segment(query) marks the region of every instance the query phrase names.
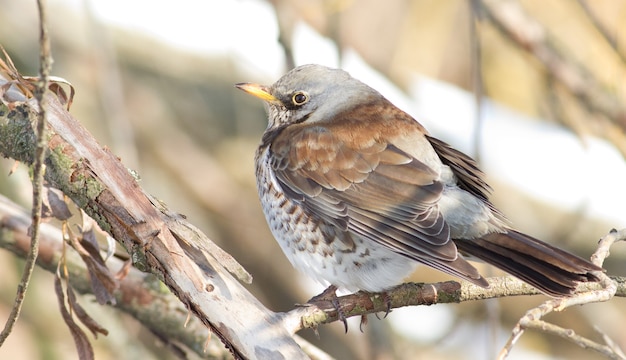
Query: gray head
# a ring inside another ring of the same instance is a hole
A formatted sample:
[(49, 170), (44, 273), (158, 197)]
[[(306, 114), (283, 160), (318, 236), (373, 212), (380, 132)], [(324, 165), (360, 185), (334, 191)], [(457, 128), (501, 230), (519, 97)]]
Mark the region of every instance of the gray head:
[(282, 77), (269, 88), (254, 84), (238, 84), (237, 87), (266, 101), (269, 107), (269, 128), (277, 127), (287, 123), (312, 122), (322, 122), (332, 119), (335, 115), (359, 105), (383, 97), (378, 92), (352, 77), (345, 71), (313, 64), (296, 67)]

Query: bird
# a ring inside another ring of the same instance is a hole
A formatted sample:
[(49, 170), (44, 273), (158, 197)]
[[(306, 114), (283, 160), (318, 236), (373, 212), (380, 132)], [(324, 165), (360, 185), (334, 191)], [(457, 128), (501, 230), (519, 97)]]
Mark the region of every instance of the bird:
[(315, 64), (295, 67), (270, 86), (251, 83), (237, 83), (237, 88), (264, 101), (268, 115), (268, 124), (255, 155), (257, 189), (267, 222), (280, 247), (294, 267), (319, 282), (350, 291), (384, 292), (402, 283), (421, 264), (485, 288), (490, 284), (468, 260), (477, 259), (492, 265), (524, 281), (548, 296), (557, 298), (571, 296), (580, 282), (596, 282), (601, 268), (582, 258), (514, 229), (489, 199), (492, 190), (485, 180), (485, 175), (472, 158), (431, 135), (417, 120), (395, 106), (377, 91), (344, 71)]

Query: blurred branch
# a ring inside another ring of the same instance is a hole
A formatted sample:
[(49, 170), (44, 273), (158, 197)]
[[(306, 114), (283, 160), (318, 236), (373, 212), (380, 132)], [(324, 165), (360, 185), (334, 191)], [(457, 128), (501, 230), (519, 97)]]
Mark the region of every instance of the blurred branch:
[(100, 103), (100, 110), (107, 121), (105, 123), (111, 136), (112, 147), (121, 158), (123, 158), (127, 167), (140, 171), (134, 129), (127, 112), (125, 90), (117, 54), (117, 49), (113, 44), (107, 28), (99, 17), (95, 15), (92, 2), (87, 1), (83, 3), (85, 7), (85, 13), (88, 17), (88, 39), (91, 64), (90, 65), (97, 89), (97, 99)]
[(597, 80), (591, 73), (580, 64), (576, 63), (553, 44), (546, 29), (539, 23), (527, 15), (517, 1), (513, 0), (498, 1), (494, 0), (482, 0), (482, 4), (488, 19), (492, 22), (501, 33), (515, 43), (522, 49), (528, 52), (544, 65), (547, 71), (570, 92), (591, 112), (605, 115), (610, 121), (623, 130), (626, 130), (626, 110), (621, 102), (603, 86)]
[[(182, 343), (200, 354), (209, 331), (197, 319), (191, 320), (187, 327), (183, 328), (187, 311), (173, 294), (163, 292), (159, 287), (159, 282), (154, 276), (132, 269), (120, 282), (119, 290), (115, 292), (115, 307), (130, 314), (155, 333), (167, 336), (170, 340)], [(2, 230), (0, 238), (0, 247), (7, 249), (20, 257), (24, 257), (30, 243), (28, 232), (29, 221), (22, 208), (0, 195), (0, 226)], [(42, 238), (39, 246), (41, 255), (38, 260), (37, 265), (51, 273), (55, 272), (63, 252), (63, 237), (60, 230), (49, 224), (42, 224)], [(74, 289), (83, 294), (93, 292), (85, 264), (75, 252), (66, 250), (65, 265), (68, 270), (70, 283)], [(111, 258), (107, 262), (109, 268), (115, 271), (122, 269), (123, 262), (115, 258)], [(214, 344), (209, 349), (214, 350)]]
[(474, 131), (473, 152), (472, 157), (480, 164), (481, 153), (480, 152), (480, 147), (482, 136), (482, 129), (484, 121), (482, 101), (484, 94), (484, 89), (482, 67), (481, 37), (479, 35), (479, 27), (483, 17), (482, 11), (479, 0), (472, 0), (470, 3), (470, 11), (471, 15), (470, 24), (470, 41), (472, 69), (472, 81), (475, 106), (475, 122)]
[(626, 57), (624, 53), (620, 51), (617, 39), (615, 35), (611, 34), (611, 32), (602, 22), (597, 16), (589, 4), (587, 0), (578, 0), (579, 5), (583, 8), (589, 19), (594, 26), (607, 42), (611, 46), (622, 62), (626, 64)]
[(293, 12), (292, 6), (287, 6), (284, 1), (278, 0), (271, 0), (270, 3), (271, 3), (275, 13), (279, 32), (277, 40), (283, 50), (285, 58), (285, 64), (287, 70), (293, 69), (296, 65), (293, 53), (293, 49), (292, 45), (294, 29), (297, 18)]

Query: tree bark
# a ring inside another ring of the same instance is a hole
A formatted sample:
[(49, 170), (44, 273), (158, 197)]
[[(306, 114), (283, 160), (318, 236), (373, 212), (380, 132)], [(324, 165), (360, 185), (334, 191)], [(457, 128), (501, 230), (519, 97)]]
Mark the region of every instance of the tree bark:
[[(48, 96), (49, 151), (46, 157), (46, 180), (48, 184), (61, 190), (98, 222), (100, 226), (127, 249), (135, 266), (144, 271), (151, 272), (164, 282), (192, 313), (217, 335), (236, 358), (291, 359), (307, 358), (281, 320), (283, 316), (267, 309), (232, 276), (220, 262), (224, 259), (231, 268), (236, 268), (233, 260), (209, 244), (210, 240), (179, 215), (172, 212), (145, 193), (130, 172), (107, 148), (100, 146), (87, 130), (66, 110), (56, 97)], [(6, 96), (0, 108), (0, 154), (31, 164), (35, 138), (32, 126), (38, 110), (33, 100), (7, 102)], [(239, 272), (245, 278), (245, 272), (240, 268)], [(208, 249), (218, 251), (209, 253)]]

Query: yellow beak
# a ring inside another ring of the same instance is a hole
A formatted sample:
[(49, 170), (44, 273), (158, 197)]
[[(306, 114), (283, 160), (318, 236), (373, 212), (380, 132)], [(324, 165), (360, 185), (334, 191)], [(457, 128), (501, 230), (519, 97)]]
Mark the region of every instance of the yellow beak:
[(256, 97), (268, 102), (275, 102), (279, 101), (278, 99), (269, 93), (268, 87), (262, 85), (251, 83), (239, 83), (234, 86), (241, 90)]

